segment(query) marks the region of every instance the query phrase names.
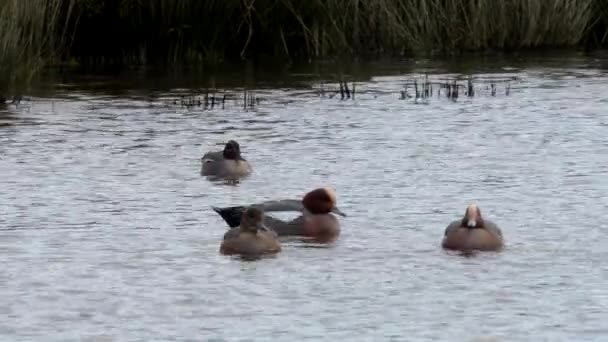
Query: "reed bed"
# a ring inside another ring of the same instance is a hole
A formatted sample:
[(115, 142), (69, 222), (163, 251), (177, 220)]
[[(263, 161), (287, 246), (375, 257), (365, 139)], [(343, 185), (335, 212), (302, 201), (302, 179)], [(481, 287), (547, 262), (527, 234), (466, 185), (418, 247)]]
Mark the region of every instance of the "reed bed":
[(147, 0), (0, 0), (0, 87), (0, 92), (18, 79), (27, 80), (50, 61), (72, 62), (84, 66), (132, 66), (191, 67), (245, 60), (294, 62), (331, 58), (455, 55), (468, 51), (500, 50), (505, 51), (531, 48), (590, 47), (607, 46), (608, 5), (605, 0), (352, 0)]
[(26, 86), (30, 81), (46, 64), (54, 59), (56, 52), (60, 49), (66, 32), (61, 29), (65, 26), (61, 19), (66, 20), (71, 18), (74, 1), (58, 0), (0, 0), (0, 102), (3, 102), (3, 94), (18, 92), (20, 88)]
[(215, 62), (249, 59), (269, 59), (306, 60), (314, 58), (382, 55), (453, 55), (464, 51), (493, 50), (511, 50), (542, 47), (573, 47), (582, 43), (606, 13), (597, 9), (604, 6), (604, 0), (386, 0), (314, 0), (306, 1), (284, 0), (142, 0), (104, 1), (82, 0), (78, 8), (83, 17), (77, 27), (72, 54), (79, 59), (92, 62), (139, 64), (156, 63), (169, 64)]

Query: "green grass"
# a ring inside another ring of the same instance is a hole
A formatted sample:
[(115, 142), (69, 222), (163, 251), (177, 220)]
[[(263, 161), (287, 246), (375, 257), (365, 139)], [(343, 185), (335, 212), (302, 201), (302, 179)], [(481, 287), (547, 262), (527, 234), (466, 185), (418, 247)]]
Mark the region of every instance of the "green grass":
[(332, 58), (458, 55), (464, 52), (493, 50), (506, 51), (535, 48), (570, 48), (607, 46), (608, 1), (602, 0), (312, 0), (306, 1), (282, 0), (0, 0), (0, 93), (19, 83), (25, 83), (43, 67), (49, 63), (70, 61), (86, 67), (130, 66), (191, 67), (243, 60), (293, 62)]

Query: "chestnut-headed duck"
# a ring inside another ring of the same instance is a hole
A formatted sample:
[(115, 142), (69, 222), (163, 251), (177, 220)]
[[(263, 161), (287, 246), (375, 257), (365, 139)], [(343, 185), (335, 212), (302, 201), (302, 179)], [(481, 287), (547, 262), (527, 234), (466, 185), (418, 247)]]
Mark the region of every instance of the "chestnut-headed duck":
[(446, 227), (442, 243), (442, 247), (446, 249), (465, 251), (479, 250), (480, 251), (497, 251), (503, 248), (504, 243), (502, 231), (495, 223), (482, 217), (480, 208), (475, 204), (471, 204), (467, 207), (462, 219), (453, 221)]
[(202, 166), (201, 171), (201, 176), (206, 176), (222, 178), (240, 178), (245, 177), (251, 174), (252, 168), (249, 162), (241, 156), (240, 145), (234, 140), (229, 140), (222, 151), (206, 152), (201, 159)]
[(277, 234), (264, 225), (264, 215), (263, 211), (257, 208), (249, 207), (243, 213), (239, 227), (232, 228), (225, 233), (220, 248), (220, 253), (227, 255), (239, 255), (247, 257), (259, 257), (265, 255), (275, 254), (281, 251), (281, 246)]
[[(295, 211), (302, 213), (302, 215), (290, 221), (284, 221), (265, 214), (264, 224), (281, 236), (300, 236), (309, 237), (319, 242), (330, 242), (339, 236), (341, 230), (339, 221), (332, 213), (345, 217), (346, 216), (336, 205), (336, 196), (333, 190), (327, 187), (315, 189), (309, 192), (300, 200), (289, 199), (268, 201), (250, 205), (250, 207), (260, 208), (265, 212)], [(243, 206), (220, 208), (212, 207), (226, 222), (231, 227), (235, 227), (239, 226), (243, 216), (242, 215), (246, 208)]]

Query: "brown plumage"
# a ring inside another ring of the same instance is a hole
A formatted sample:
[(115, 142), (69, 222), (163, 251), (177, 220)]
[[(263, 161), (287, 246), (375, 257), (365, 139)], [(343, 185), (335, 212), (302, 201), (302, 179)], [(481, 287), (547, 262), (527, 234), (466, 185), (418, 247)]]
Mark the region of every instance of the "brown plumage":
[[(287, 200), (270, 201), (254, 204), (250, 206), (262, 208), (266, 211), (297, 211), (302, 213), (302, 215), (290, 221), (285, 221), (266, 215), (263, 222), (280, 236), (300, 236), (307, 237), (320, 242), (328, 242), (332, 241), (339, 236), (341, 230), (339, 221), (332, 213), (343, 216), (347, 216), (336, 207), (336, 196), (333, 190), (327, 187), (321, 187), (313, 190), (305, 194), (301, 200), (295, 200), (291, 199)], [(231, 227), (235, 227), (239, 225), (245, 207), (239, 206), (234, 207), (218, 208), (212, 207)]]
[(504, 241), (501, 229), (493, 222), (482, 217), (480, 208), (475, 204), (470, 204), (466, 209), (462, 219), (453, 221), (446, 227), (442, 243), (442, 247), (446, 249), (465, 251), (479, 250), (482, 251), (497, 251), (503, 248)]
[(264, 215), (262, 210), (255, 208), (247, 208), (242, 216), (240, 226), (236, 228), (231, 229), (225, 233), (220, 249), (221, 253), (227, 255), (234, 255), (236, 254), (251, 257), (257, 257), (270, 254), (275, 254), (281, 251), (281, 246), (275, 233), (263, 225)]

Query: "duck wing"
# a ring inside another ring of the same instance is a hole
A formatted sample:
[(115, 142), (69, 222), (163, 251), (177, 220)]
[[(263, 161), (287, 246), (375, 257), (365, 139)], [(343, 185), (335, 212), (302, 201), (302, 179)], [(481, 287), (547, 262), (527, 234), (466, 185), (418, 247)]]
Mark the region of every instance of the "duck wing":
[(216, 161), (220, 161), (224, 159), (223, 155), (223, 151), (216, 151), (214, 152), (208, 152), (203, 155), (201, 159), (203, 163), (207, 162)]

